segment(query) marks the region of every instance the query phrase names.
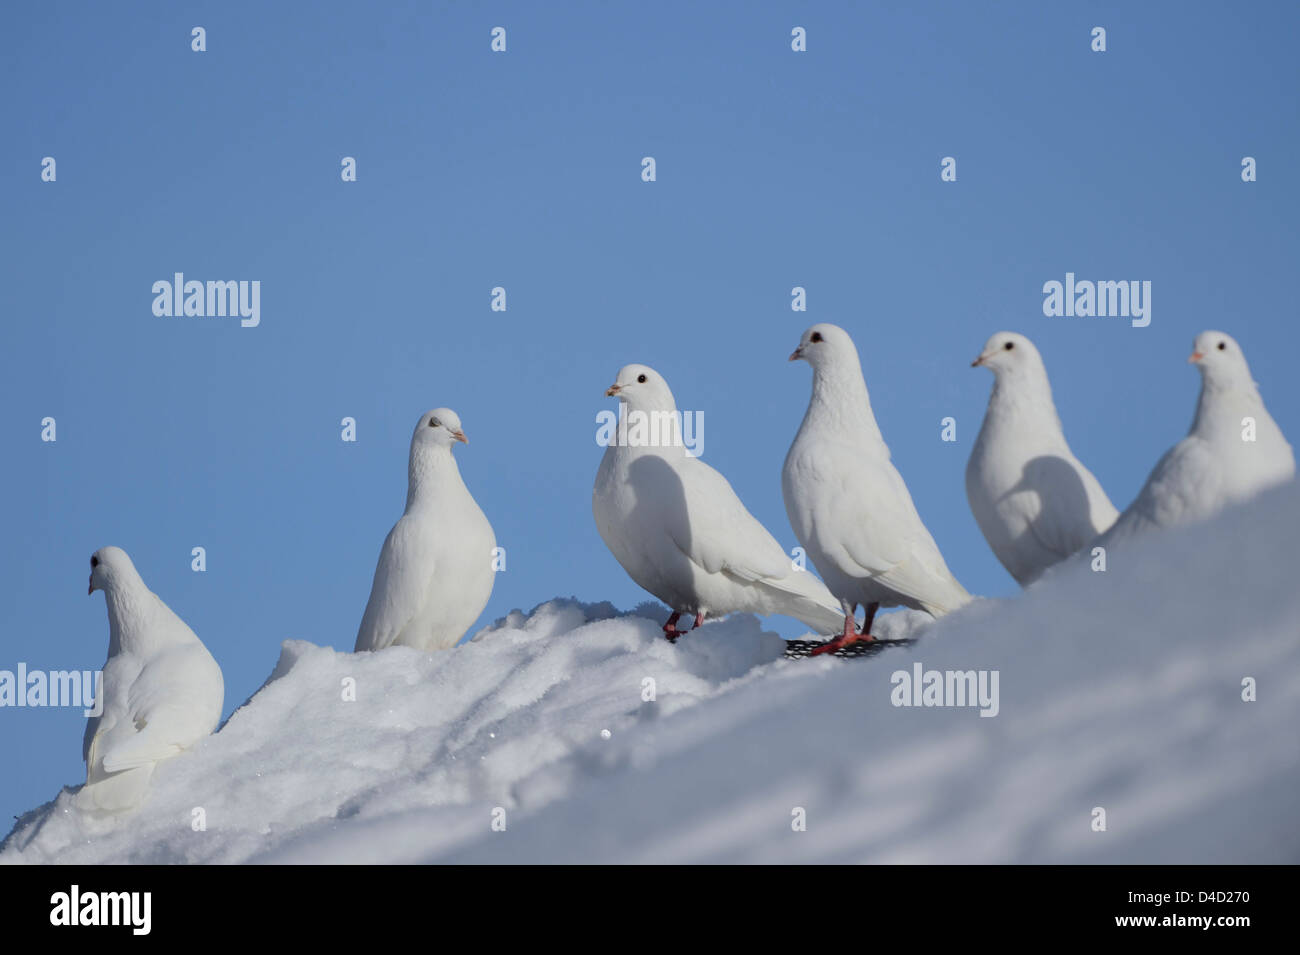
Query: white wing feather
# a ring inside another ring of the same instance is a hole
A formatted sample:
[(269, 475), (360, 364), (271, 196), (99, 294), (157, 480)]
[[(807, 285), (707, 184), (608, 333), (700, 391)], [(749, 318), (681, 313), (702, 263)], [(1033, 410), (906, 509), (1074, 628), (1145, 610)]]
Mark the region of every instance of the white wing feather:
[(378, 650), (390, 646), (410, 623), (421, 613), (428, 598), (429, 584), (436, 571), (435, 562), (427, 529), (411, 514), (405, 514), (394, 526), (385, 540), (376, 569), (369, 598), (358, 633), (355, 650)]

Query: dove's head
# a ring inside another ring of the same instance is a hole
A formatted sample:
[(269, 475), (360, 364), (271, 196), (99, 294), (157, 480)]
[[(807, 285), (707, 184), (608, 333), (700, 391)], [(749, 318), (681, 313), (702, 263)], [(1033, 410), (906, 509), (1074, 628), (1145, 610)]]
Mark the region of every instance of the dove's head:
[(88, 590), (88, 595), (97, 590), (110, 590), (138, 578), (134, 565), (125, 551), (115, 546), (106, 546), (93, 553), (90, 559), (91, 571)]
[(653, 369), (643, 364), (629, 364), (620, 369), (613, 384), (606, 390), (606, 396), (617, 396), (621, 402), (625, 403), (630, 411), (676, 411), (675, 400), (665, 380)]
[(789, 361), (806, 360), (818, 373), (841, 367), (860, 370), (856, 348), (849, 334), (839, 326), (829, 323), (818, 323), (805, 330), (796, 349), (789, 357)]
[(1036, 374), (1042, 369), (1042, 360), (1036, 348), (1028, 338), (1017, 333), (1004, 331), (995, 334), (988, 339), (978, 357), (971, 363), (973, 367), (985, 367), (992, 371), (997, 377)]
[(437, 408), (423, 414), (417, 423), (412, 440), (412, 448), (423, 447), (441, 447), (450, 449), (455, 442), (469, 443), (457, 414), (449, 408)]
[(1206, 383), (1221, 386), (1252, 383), (1252, 379), (1245, 357), (1236, 341), (1229, 335), (1216, 331), (1205, 331), (1196, 337), (1188, 361), (1196, 365)]

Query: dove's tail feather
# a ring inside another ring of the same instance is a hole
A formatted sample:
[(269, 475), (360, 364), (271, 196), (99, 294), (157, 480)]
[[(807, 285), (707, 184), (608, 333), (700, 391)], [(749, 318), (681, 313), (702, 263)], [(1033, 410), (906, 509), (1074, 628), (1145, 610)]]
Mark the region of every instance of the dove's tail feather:
[(101, 775), (96, 780), (87, 782), (75, 797), (77, 807), (82, 810), (104, 812), (124, 812), (142, 804), (147, 794), (154, 764), (150, 763), (139, 767), (108, 775)]
[(844, 613), (839, 604), (821, 581), (807, 571), (795, 573), (778, 581), (768, 581), (777, 592), (778, 606), (774, 612), (794, 617), (822, 636), (841, 632), (844, 620)]
[(833, 610), (803, 598), (796, 598), (796, 606), (792, 606), (787, 612), (821, 635), (831, 635), (840, 632), (845, 618), (843, 612), (837, 609)]
[(919, 600), (924, 610), (932, 616), (937, 618), (957, 610), (971, 602), (975, 598), (954, 578), (950, 578), (950, 585), (943, 597), (935, 597)]

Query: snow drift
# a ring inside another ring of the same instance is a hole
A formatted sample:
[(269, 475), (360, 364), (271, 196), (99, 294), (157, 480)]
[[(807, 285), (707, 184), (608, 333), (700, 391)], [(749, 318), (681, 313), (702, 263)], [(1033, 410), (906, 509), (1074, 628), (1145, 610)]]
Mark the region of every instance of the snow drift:
[[(622, 616), (611, 607), (558, 600), (504, 618), (455, 651), (427, 654), (402, 647), (359, 656), (289, 640), (267, 684), (196, 750), (159, 765), (147, 804), (130, 816), (96, 820), (73, 809), (70, 789), (20, 819), (0, 850), (3, 862), (1300, 862), (1296, 794), (1300, 789), (1300, 602), (1300, 487), (1292, 483), (1200, 526), (1150, 536), (1109, 554), (1106, 573), (1076, 561), (1014, 600), (978, 602), (938, 622), (909, 611), (879, 617), (885, 635), (920, 634), (917, 642), (859, 660), (784, 660), (782, 640), (745, 615), (710, 623), (671, 646), (660, 637), (661, 610), (652, 604)], [(891, 675), (920, 661), (924, 669), (998, 671), (998, 716), (984, 719), (974, 707), (896, 707)], [(1242, 699), (1248, 680), (1255, 680), (1255, 702)]]

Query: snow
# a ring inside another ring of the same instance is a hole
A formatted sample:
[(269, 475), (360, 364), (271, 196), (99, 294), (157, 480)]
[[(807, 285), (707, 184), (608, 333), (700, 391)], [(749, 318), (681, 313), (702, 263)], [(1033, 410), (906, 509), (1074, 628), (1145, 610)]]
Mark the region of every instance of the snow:
[[(937, 622), (910, 610), (879, 617), (886, 636), (919, 635), (917, 642), (859, 660), (784, 660), (782, 641), (747, 614), (708, 624), (671, 646), (661, 638), (662, 608), (649, 604), (623, 615), (610, 606), (556, 600), (499, 621), (456, 650), (428, 655), (402, 646), (360, 656), (289, 640), (265, 686), (196, 750), (159, 765), (146, 806), (130, 816), (93, 820), (70, 808), (70, 789), (22, 817), (0, 851), (2, 862), (1295, 862), (1300, 860), (1295, 792), (1300, 791), (1300, 596), (1295, 570), (1300, 524), (1300, 488), (1294, 482), (1202, 525), (1153, 535), (1111, 552), (1105, 574), (1076, 561), (1015, 599), (977, 602)], [(894, 707), (890, 675), (920, 661), (925, 669), (998, 670), (1000, 696), (998, 716), (982, 719), (977, 708)], [(1241, 699), (1245, 677), (1257, 680), (1257, 702)], [(1105, 808), (1107, 829), (1093, 831), (1093, 808)], [(642, 700), (645, 679), (655, 680), (655, 701)], [(806, 814), (806, 832), (791, 826), (798, 808)], [(355, 701), (344, 700), (347, 679), (355, 680)]]

